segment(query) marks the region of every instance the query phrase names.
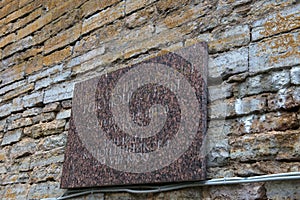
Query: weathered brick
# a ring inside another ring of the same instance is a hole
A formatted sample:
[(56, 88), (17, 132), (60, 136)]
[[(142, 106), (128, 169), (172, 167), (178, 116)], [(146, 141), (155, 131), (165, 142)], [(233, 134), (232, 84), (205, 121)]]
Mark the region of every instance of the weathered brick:
[(106, 24), (108, 24), (116, 20), (124, 15), (124, 9), (125, 3), (122, 1), (117, 5), (112, 8), (108, 8), (104, 10), (99, 13), (95, 14), (83, 21), (82, 30), (82, 34), (88, 33), (89, 32), (93, 30), (101, 27)]
[(14, 33), (12, 33), (8, 35), (1, 38), (0, 39), (0, 48), (1, 48), (11, 43), (15, 42), (16, 36), (16, 34)]
[(48, 103), (52, 102), (59, 101), (72, 98), (73, 94), (74, 87), (74, 83), (69, 82), (71, 83), (66, 83), (55, 86), (54, 86), (48, 90), (45, 91), (44, 99), (43, 101), (45, 104)]
[(18, 4), (19, 2), (17, 1), (13, 1), (9, 3), (5, 5), (5, 6), (0, 9), (0, 19), (4, 17), (18, 9)]
[(295, 67), (291, 69), (291, 83), (296, 85), (300, 85), (300, 67)]
[(42, 91), (40, 92), (36, 92), (29, 95), (24, 96), (23, 99), (24, 107), (26, 108), (35, 106), (42, 103), (43, 101), (43, 97), (44, 93)]
[[(110, 6), (120, 1), (121, 0), (107, 0), (99, 1), (95, 0), (92, 0), (88, 1), (81, 6), (81, 17), (85, 17), (90, 15), (96, 12), (97, 11), (105, 9), (105, 8)], [(127, 1), (126, 4), (127, 6)]]
[(79, 37), (81, 33), (81, 24), (77, 24), (67, 30), (60, 33), (56, 36), (46, 41), (44, 50), (46, 54), (47, 54), (58, 48), (65, 46), (77, 40)]
[(294, 159), (299, 157), (299, 148), (300, 134), (296, 129), (291, 131), (279, 132), (272, 131), (272, 132), (251, 135), (251, 136), (247, 135), (239, 138), (232, 139), (230, 143), (231, 148), (230, 155), (231, 159), (235, 159), (241, 161), (266, 160), (287, 160)]
[(28, 138), (23, 138), (21, 141), (13, 145), (10, 154), (10, 158), (13, 159), (19, 158), (26, 155), (30, 155), (34, 153), (36, 151), (37, 143), (34, 139)]
[(258, 112), (262, 112), (266, 110), (267, 108), (267, 98), (262, 96), (257, 96), (255, 97), (248, 97), (241, 99), (236, 99), (235, 104), (235, 110), (236, 114), (240, 115), (243, 114), (248, 114), (256, 111)]
[(226, 78), (230, 75), (236, 74), (248, 71), (248, 48), (240, 48), (240, 49), (232, 51), (227, 52), (216, 56), (217, 57), (211, 57), (209, 60), (209, 77), (214, 78), (222, 77)]
[(299, 32), (289, 33), (274, 37), (258, 43), (251, 44), (249, 52), (249, 71), (254, 73), (261, 72), (272, 69), (283, 67), (296, 65), (300, 63), (300, 56), (298, 48), (298, 45), (300, 41)]
[(38, 138), (42, 136), (44, 136), (56, 134), (63, 132), (64, 127), (66, 123), (66, 121), (64, 120), (54, 120), (54, 121), (42, 123), (37, 124), (30, 127), (26, 127), (24, 130), (24, 134), (28, 135), (33, 138)]
[(29, 35), (38, 30), (47, 24), (51, 22), (52, 18), (52, 14), (53, 13), (49, 12), (44, 15), (43, 15), (39, 18), (33, 22), (29, 24), (23, 28), (19, 30), (18, 30), (17, 34), (18, 38), (19, 39), (23, 38)]
[(6, 133), (5, 134), (1, 144), (2, 146), (14, 143), (20, 141), (22, 136), (23, 130), (21, 129), (17, 129), (19, 130), (9, 131)]
[(6, 85), (15, 81), (22, 79), (24, 76), (24, 71), (25, 67), (22, 63), (21, 65), (16, 65), (5, 70), (1, 72), (0, 73), (0, 80), (2, 80), (1, 85), (2, 86)]
[(233, 47), (237, 47), (245, 45), (249, 43), (250, 41), (250, 29), (248, 25), (241, 25), (239, 26), (233, 27), (223, 30), (221, 29), (212, 34), (212, 40), (209, 44), (208, 43), (210, 52), (216, 52), (223, 51), (229, 49)]
[(292, 7), (288, 7), (288, 8), (276, 13), (272, 14), (267, 17), (254, 22), (252, 26), (253, 26), (252, 31), (252, 38), (254, 41), (262, 38), (265, 37), (271, 36), (279, 33), (283, 33), (297, 28), (300, 27), (300, 4), (297, 4)]
[(34, 89), (34, 84), (32, 83), (30, 84), (24, 85), (18, 88), (17, 88), (14, 90), (7, 93), (3, 96), (3, 100), (8, 100), (18, 96), (21, 94), (25, 93)]

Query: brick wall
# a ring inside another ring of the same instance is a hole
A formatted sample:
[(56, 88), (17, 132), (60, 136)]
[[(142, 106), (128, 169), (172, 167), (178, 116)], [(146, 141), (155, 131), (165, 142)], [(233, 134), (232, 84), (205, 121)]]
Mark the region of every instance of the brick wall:
[[(176, 1), (168, 0), (57, 0), (50, 1), (35, 0), (1, 0), (0, 5), (0, 178), (0, 199), (35, 199), (61, 196), (64, 192), (59, 186), (71, 108), (74, 83), (144, 60), (164, 50), (171, 51), (201, 41), (207, 41), (209, 46), (209, 73), (210, 87), (208, 146), (208, 178), (214, 178), (240, 176), (244, 177), (258, 175), (300, 171), (300, 55), (299, 51), (300, 35), (300, 3), (295, 0), (239, 0), (233, 1), (217, 0), (207, 1), (185, 0)], [(99, 194), (98, 199), (264, 199), (300, 199), (300, 181), (295, 181), (275, 182), (192, 188), (177, 191), (145, 195), (133, 195), (122, 193)]]

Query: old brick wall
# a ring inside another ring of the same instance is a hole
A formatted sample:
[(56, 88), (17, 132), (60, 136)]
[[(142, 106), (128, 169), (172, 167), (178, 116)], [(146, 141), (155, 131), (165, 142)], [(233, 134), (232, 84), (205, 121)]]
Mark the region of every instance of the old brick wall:
[[(35, 199), (61, 196), (64, 192), (59, 186), (71, 108), (74, 83), (138, 62), (155, 55), (164, 50), (170, 51), (202, 41), (207, 41), (209, 46), (209, 85), (210, 101), (209, 106), (210, 120), (208, 134), (208, 178), (214, 178), (240, 176), (244, 177), (258, 175), (300, 171), (300, 18), (300, 3), (296, 0), (238, 0), (234, 1), (218, 0), (207, 1), (187, 0), (174, 1), (169, 0), (18, 0), (1, 0), (0, 5), (0, 178), (0, 199)], [(300, 181), (273, 182), (192, 188), (177, 191), (145, 195), (134, 195), (122, 193), (98, 194), (99, 199), (281, 199), (300, 199)]]

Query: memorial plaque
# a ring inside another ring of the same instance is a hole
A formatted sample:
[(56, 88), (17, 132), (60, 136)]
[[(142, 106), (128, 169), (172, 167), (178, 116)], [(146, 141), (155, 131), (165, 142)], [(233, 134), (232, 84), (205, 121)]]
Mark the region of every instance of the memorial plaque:
[(206, 131), (207, 111), (207, 64), (208, 56), (206, 43), (199, 43), (192, 46), (181, 49), (175, 52), (165, 52), (158, 56), (134, 65), (85, 81), (76, 84), (72, 104), (72, 113), (69, 130), (61, 183), (62, 188), (96, 187), (101, 186), (147, 184), (203, 180), (205, 176), (206, 166), (205, 162), (204, 139)]

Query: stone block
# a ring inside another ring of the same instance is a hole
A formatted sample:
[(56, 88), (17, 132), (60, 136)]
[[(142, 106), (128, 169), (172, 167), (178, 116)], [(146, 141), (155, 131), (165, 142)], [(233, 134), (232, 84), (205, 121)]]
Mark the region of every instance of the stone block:
[(12, 33), (8, 35), (0, 38), (0, 48), (4, 47), (9, 44), (15, 42), (16, 38), (16, 34), (14, 33)]
[(57, 64), (61, 62), (70, 56), (72, 52), (71, 52), (72, 50), (70, 46), (69, 46), (64, 49), (57, 51), (56, 51), (53, 53), (44, 57), (43, 60), (43, 65), (46, 66), (50, 66), (54, 64)]
[(41, 9), (43, 8), (39, 8), (29, 13), (29, 15), (22, 18), (21, 18), (12, 24), (13, 26), (11, 31), (14, 31), (23, 27), (32, 22), (36, 19), (41, 16), (43, 10)]
[(105, 46), (103, 45), (101, 46), (100, 47), (93, 50), (87, 52), (80, 56), (73, 58), (68, 62), (67, 67), (67, 68), (71, 68), (75, 66), (85, 62), (95, 57), (97, 57), (104, 54), (105, 52)]
[(35, 56), (34, 57), (29, 59), (26, 63), (25, 73), (27, 76), (42, 69), (43, 67), (42, 59), (43, 59), (41, 54), (39, 54)]
[(298, 45), (300, 41), (299, 32), (294, 32), (292, 33), (288, 33), (273, 37), (265, 40), (261, 42), (251, 44), (249, 50), (249, 72), (256, 73), (266, 71), (273, 69), (296, 65), (300, 63), (300, 56), (298, 52)]
[(47, 122), (51, 121), (55, 119), (56, 115), (54, 112), (49, 112), (45, 113), (41, 113), (40, 115), (33, 117), (33, 121), (35, 124), (41, 122)]
[(25, 74), (24, 73), (24, 69), (25, 69), (24, 65), (16, 65), (14, 66), (9, 68), (5, 70), (0, 72), (0, 80), (2, 80), (2, 83), (1, 81), (0, 86), (3, 86), (8, 84), (19, 80), (23, 78)]
[(2, 146), (14, 143), (20, 141), (23, 134), (23, 129), (16, 129), (18, 130), (10, 131), (9, 131), (6, 133), (5, 134), (2, 141), (1, 146)]
[(22, 81), (15, 82), (9, 85), (5, 86), (0, 89), (0, 95), (2, 95), (10, 91), (15, 89), (16, 88), (20, 87), (25, 84), (26, 84), (26, 80), (20, 80)]
[(124, 16), (124, 12), (125, 4), (123, 1), (121, 2), (112, 8), (110, 7), (102, 11), (91, 16), (83, 21), (82, 30), (82, 34), (84, 34), (101, 27), (104, 25), (114, 21), (123, 16)]
[(296, 67), (292, 68), (290, 74), (291, 72), (291, 83), (296, 85), (300, 85), (300, 67)]
[(78, 23), (78, 24), (73, 25), (72, 27), (62, 32), (51, 38), (45, 42), (45, 46), (44, 50), (45, 54), (46, 54), (50, 53), (59, 48), (66, 46), (75, 41), (78, 39), (81, 33), (81, 24)]
[(51, 164), (62, 163), (64, 160), (64, 147), (60, 147), (62, 148), (53, 149), (49, 151), (43, 152), (38, 152), (32, 157), (30, 167), (31, 168), (46, 166), (50, 165)]
[(54, 120), (54, 121), (42, 123), (37, 124), (30, 127), (26, 127), (24, 130), (24, 134), (28, 135), (33, 138), (38, 138), (42, 136), (52, 135), (55, 134), (62, 133), (64, 129), (66, 122), (65, 120)]
[(58, 197), (64, 194), (65, 190), (60, 189), (60, 184), (57, 182), (42, 182), (44, 183), (34, 184), (30, 185), (30, 186), (28, 194), (27, 199), (38, 199), (49, 198)]
[(298, 87), (292, 87), (287, 89), (283, 89), (279, 90), (276, 94), (268, 96), (268, 106), (270, 110), (287, 109), (293, 108), (299, 106), (300, 104), (300, 88)]
[(18, 200), (22, 200), (27, 199), (27, 195), (28, 185), (24, 184), (12, 184), (14, 185), (9, 185), (5, 186), (4, 192), (5, 191), (2, 199), (5, 200), (13, 200), (11, 199)]
[(6, 46), (3, 51), (3, 58), (11, 55), (19, 51), (21, 51), (30, 47), (34, 44), (34, 40), (33, 36), (30, 35), (20, 40), (16, 41), (16, 42)]
[(34, 84), (32, 83), (28, 84), (26, 84), (21, 86), (21, 87), (16, 88), (12, 91), (9, 92), (4, 95), (3, 96), (2, 100), (7, 101), (5, 100), (9, 100), (20, 95), (30, 91), (34, 89)]
[(209, 96), (208, 96), (210, 101), (214, 101), (220, 99), (225, 99), (231, 97), (233, 94), (233, 85), (231, 84), (226, 84), (226, 83), (221, 85), (209, 86), (208, 88), (208, 92)]
[(34, 107), (35, 108), (31, 108), (26, 110), (22, 113), (22, 117), (30, 117), (39, 115), (42, 111), (42, 108)]
[(47, 137), (42, 139), (39, 144), (38, 147), (38, 149), (44, 151), (54, 149), (60, 147), (64, 147), (66, 143), (67, 137), (67, 136), (66, 132), (63, 132), (62, 134), (50, 136)]
[[(98, 2), (100, 1), (94, 0), (90, 0), (92, 1), (88, 1), (81, 6), (81, 17), (85, 18), (96, 12), (104, 9), (114, 4), (115, 4), (121, 0), (105, 0)], [(126, 7), (128, 3), (126, 1)]]
[(209, 105), (208, 112), (208, 117), (211, 119), (224, 119), (227, 117), (231, 116), (235, 116), (235, 102), (232, 100), (222, 100), (213, 102)]
[(67, 109), (69, 110), (62, 110), (57, 114), (56, 119), (65, 119), (70, 118), (71, 114), (71, 109)]
[(53, 84), (67, 80), (71, 75), (71, 70), (69, 69), (59, 73), (54, 74), (50, 77), (47, 77), (40, 80), (35, 83), (35, 90), (39, 90), (40, 89), (45, 88)]
[(264, 112), (267, 108), (267, 98), (262, 96), (258, 96), (254, 97), (248, 97), (241, 99), (236, 99), (235, 104), (235, 110), (236, 114), (241, 115), (248, 114), (254, 112)]
[(32, 75), (28, 77), (28, 82), (36, 82), (38, 80), (51, 75), (54, 74), (58, 73), (63, 71), (63, 66), (61, 63), (60, 65), (56, 65), (50, 68), (47, 68), (47, 69), (36, 74)]
[(258, 94), (266, 92), (274, 92), (287, 87), (290, 83), (290, 73), (287, 71), (274, 71), (276, 72), (271, 72), (267, 74), (262, 74), (250, 77), (247, 78), (245, 82), (240, 84), (238, 90), (239, 96), (242, 96), (240, 97), (251, 95)]
[(263, 132), (275, 130), (276, 131), (283, 131), (287, 130), (296, 129), (300, 126), (299, 122), (297, 118), (297, 114), (295, 113), (279, 112), (274, 112), (276, 113), (270, 112), (272, 113), (268, 113), (260, 115), (251, 115), (236, 119), (236, 122), (232, 123), (232, 128), (231, 126), (232, 134), (235, 135), (239, 135), (253, 133), (263, 133)]
[(11, 115), (12, 110), (11, 109), (12, 103), (7, 103), (9, 104), (5, 104), (1, 106), (0, 107), (0, 117), (4, 117), (9, 115), (10, 113)]
[(248, 48), (240, 48), (240, 49), (223, 53), (209, 59), (209, 77), (214, 78), (222, 77), (224, 78), (228, 78), (228, 76), (235, 74), (242, 73), (248, 71)]
[(292, 160), (298, 158), (300, 155), (299, 149), (300, 141), (300, 135), (299, 131), (295, 130), (289, 130), (291, 131), (279, 132), (273, 131), (265, 133), (249, 135), (246, 135), (239, 138), (232, 138), (229, 143), (231, 147), (230, 152), (230, 159), (236, 160), (244, 162), (248, 161), (277, 160)]
[(300, 197), (300, 181), (298, 180), (292, 180), (288, 181), (284, 181), (268, 182), (265, 185), (267, 196), (270, 199), (296, 199)]
[(127, 1), (126, 2), (125, 13), (128, 14), (132, 13), (132, 12), (140, 9), (147, 6), (156, 1), (157, 0), (141, 0), (137, 2), (133, 0), (129, 0)]
[(0, 151), (0, 163), (6, 162), (7, 160), (7, 154), (9, 149), (5, 148), (1, 148)]
[(255, 41), (265, 37), (268, 37), (276, 34), (288, 32), (289, 31), (300, 27), (300, 5), (298, 4), (297, 4), (291, 7), (288, 7), (278, 12), (271, 14), (268, 16), (259, 20), (255, 21), (252, 26), (252, 37), (253, 41)]
[(28, 118), (30, 117), (26, 118), (22, 118), (12, 121), (13, 122), (8, 125), (8, 130), (12, 130), (18, 128), (29, 126), (33, 124), (32, 118)]
[(48, 180), (53, 180), (59, 182), (60, 180), (60, 179), (62, 168), (63, 167), (57, 164), (52, 164), (48, 166), (38, 167), (34, 168), (32, 174), (31, 174), (29, 182), (31, 183), (35, 183), (44, 182)]
[(66, 108), (71, 108), (72, 106), (72, 100), (67, 100), (65, 101), (64, 101), (61, 103), (63, 108), (68, 109)]
[(220, 29), (221, 30), (218, 30), (212, 34), (212, 40), (209, 44), (209, 48), (210, 52), (219, 52), (227, 50), (232, 48), (233, 47), (239, 47), (245, 45), (247, 45), (250, 41), (250, 29), (248, 25), (238, 25), (240, 26), (231, 27), (224, 30)]
[(12, 146), (10, 154), (10, 158), (13, 159), (19, 158), (25, 156), (31, 155), (32, 154), (36, 151), (37, 143), (38, 142), (33, 139), (29, 138), (23, 138), (21, 141)]
[(44, 104), (52, 102), (59, 101), (67, 99), (71, 99), (73, 96), (74, 87), (74, 83), (70, 82), (69, 83), (65, 83), (58, 85), (54, 86), (51, 88), (45, 91), (44, 100), (43, 99)]
[(33, 93), (29, 95), (24, 96), (23, 99), (24, 107), (29, 108), (27, 107), (31, 107), (41, 104), (43, 102), (43, 98), (44, 94), (43, 92), (37, 92)]
[(1, 8), (0, 9), (0, 19), (17, 10), (18, 8), (18, 3), (20, 2), (16, 1), (13, 1), (5, 5)]
[(60, 110), (60, 103), (58, 102), (53, 102), (55, 103), (50, 103), (46, 105), (43, 109), (43, 112), (47, 112), (58, 111)]
[(52, 14), (53, 13), (49, 12), (47, 13), (36, 20), (23, 28), (19, 30), (18, 30), (17, 34), (18, 38), (19, 39), (23, 38), (29, 35), (38, 30), (47, 24), (51, 22), (52, 18)]

